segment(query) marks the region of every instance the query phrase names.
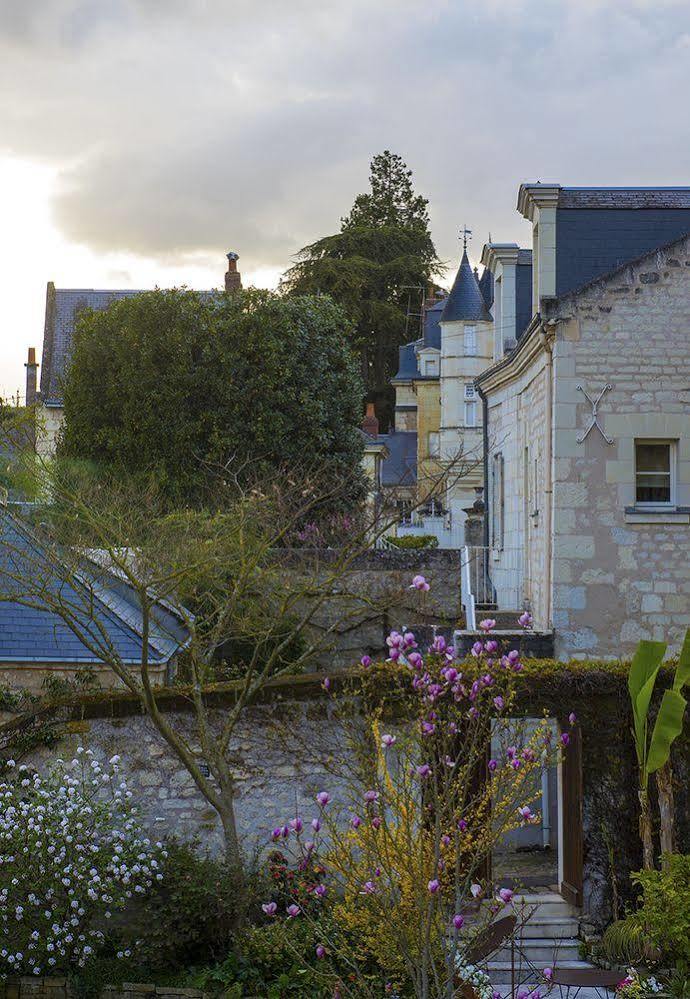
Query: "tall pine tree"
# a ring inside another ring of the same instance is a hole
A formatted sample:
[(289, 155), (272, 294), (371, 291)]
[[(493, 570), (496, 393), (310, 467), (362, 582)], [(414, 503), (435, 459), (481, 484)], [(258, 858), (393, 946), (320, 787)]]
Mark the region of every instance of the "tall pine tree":
[(349, 214), (342, 219), (339, 233), (322, 238), (300, 250), (296, 263), (284, 274), (283, 287), (290, 293), (326, 293), (345, 308), (354, 325), (352, 345), (359, 356), (368, 399), (375, 402), (383, 430), (391, 423), (394, 399), (390, 381), (397, 368), (397, 348), (419, 329), (406, 323), (410, 303), (417, 313), (433, 274), (442, 269), (429, 230), (428, 200), (414, 192), (412, 174), (401, 157), (387, 150), (372, 159), (370, 174), (370, 191), (357, 196)]

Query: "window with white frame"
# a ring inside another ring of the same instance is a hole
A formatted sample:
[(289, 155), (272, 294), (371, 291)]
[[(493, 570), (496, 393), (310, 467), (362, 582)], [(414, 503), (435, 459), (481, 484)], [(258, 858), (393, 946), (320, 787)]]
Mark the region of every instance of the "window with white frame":
[(466, 383), (464, 389), (464, 396), (465, 400), (471, 400), (476, 398), (476, 388), (474, 383)]
[(433, 377), (439, 375), (438, 358), (433, 356), (423, 358), (423, 375), (427, 377)]
[(440, 436), (439, 432), (429, 432), (428, 437), (428, 455), (431, 457), (438, 457), (440, 454)]
[(464, 404), (464, 425), (468, 428), (475, 428), (478, 426), (477, 417), (478, 409), (476, 401), (470, 401), (466, 400)]
[(649, 507), (674, 505), (675, 500), (675, 479), (676, 441), (662, 440), (639, 440), (635, 440), (635, 497), (636, 505)]
[(504, 519), (505, 507), (504, 484), (504, 458), (501, 452), (494, 455), (491, 464), (491, 544), (493, 548), (502, 549), (504, 540)]
[(466, 325), (464, 328), (464, 354), (467, 356), (477, 356), (477, 336), (476, 327)]

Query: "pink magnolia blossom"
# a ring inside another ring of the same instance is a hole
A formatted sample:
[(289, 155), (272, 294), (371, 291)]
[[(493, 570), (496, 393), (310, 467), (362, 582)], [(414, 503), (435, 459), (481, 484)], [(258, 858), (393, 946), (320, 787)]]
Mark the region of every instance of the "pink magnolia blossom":
[(553, 967), (545, 967), (542, 972), (544, 977), (547, 981), (551, 981), (553, 976)]
[(325, 957), (326, 951), (324, 945), (318, 944), (315, 949), (316, 958), (321, 959)]
[(364, 801), (367, 803), (373, 803), (379, 801), (379, 792), (372, 790), (367, 790), (364, 795)]
[(430, 894), (435, 894), (439, 891), (440, 887), (440, 883), (438, 879), (433, 879), (428, 882), (428, 890)]
[(562, 733), (561, 735), (561, 739), (562, 745), (567, 748), (570, 742), (570, 735), (567, 733)]
[(470, 890), (473, 897), (477, 898), (481, 897), (483, 893), (483, 889), (481, 885), (477, 883), (473, 883)]
[(499, 889), (497, 897), (505, 906), (510, 905), (514, 896), (514, 892), (508, 888)]
[(365, 895), (369, 895), (377, 893), (377, 887), (374, 881), (368, 881), (363, 884), (362, 889), (359, 894)]
[(330, 677), (325, 676), (322, 682), (322, 686), (324, 690), (329, 691), (330, 691), (331, 683)]
[(431, 768), (429, 764), (423, 764), (416, 767), (416, 772), (417, 776), (423, 779), (428, 778), (431, 774)]
[(496, 625), (495, 619), (485, 619), (479, 622), (479, 628), (487, 633), (494, 629)]
[(293, 903), (287, 907), (286, 911), (290, 919), (297, 917), (300, 913), (300, 907)]
[(371, 657), (367, 655), (363, 655), (360, 660), (360, 664), (365, 668), (371, 667), (372, 662)]
[(518, 617), (518, 622), (522, 628), (527, 629), (532, 627), (533, 619), (531, 614), (527, 610)]
[(314, 818), (311, 822), (311, 826), (314, 831), (318, 833), (321, 828), (321, 823), (318, 818)]
[(576, 724), (577, 720), (576, 714), (572, 711), (569, 715), (569, 719), (568, 719), (571, 726), (573, 726)]
[(356, 814), (351, 817), (351, 826), (355, 829), (359, 828), (362, 824), (362, 819)]
[(396, 740), (396, 736), (387, 733), (382, 736), (381, 742), (384, 748), (389, 748), (395, 744)]
[(535, 820), (535, 816), (530, 807), (526, 805), (518, 807), (517, 811), (520, 817), (523, 824), (527, 824), (531, 823)]
[(374, 829), (377, 830), (379, 829), (382, 823), (381, 817), (377, 816), (376, 816), (371, 820), (371, 824)]
[(278, 907), (276, 902), (270, 901), (272, 902), (262, 904), (262, 909), (265, 914), (270, 917), (275, 916)]
[(426, 579), (423, 575), (415, 575), (413, 579), (410, 587), (422, 592), (428, 592), (430, 589), (430, 585)]
[(460, 914), (455, 914), (453, 917), (453, 927), (457, 930), (461, 929), (464, 924), (464, 917)]
[(316, 796), (316, 800), (320, 807), (324, 808), (330, 803), (331, 799), (329, 793), (325, 791), (320, 791)]

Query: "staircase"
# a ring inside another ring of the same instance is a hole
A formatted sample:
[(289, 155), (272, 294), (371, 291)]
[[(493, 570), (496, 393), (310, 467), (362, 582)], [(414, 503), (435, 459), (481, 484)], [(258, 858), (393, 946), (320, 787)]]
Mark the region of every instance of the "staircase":
[[(572, 969), (592, 967), (588, 962), (582, 961), (579, 956), (578, 922), (575, 909), (556, 892), (540, 892), (516, 895), (513, 902), (517, 915), (523, 906), (531, 915), (521, 930), (515, 942), (515, 967), (516, 983), (523, 987), (537, 987), (546, 985), (540, 973), (546, 966)], [(511, 983), (511, 949), (509, 943), (492, 955), (487, 964), (487, 970), (492, 983), (500, 988)]]

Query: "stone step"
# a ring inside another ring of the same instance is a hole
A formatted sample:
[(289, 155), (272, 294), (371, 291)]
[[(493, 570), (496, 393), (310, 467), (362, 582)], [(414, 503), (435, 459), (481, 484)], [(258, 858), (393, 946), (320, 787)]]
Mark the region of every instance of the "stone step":
[(523, 906), (529, 910), (534, 910), (532, 918), (543, 917), (574, 918), (578, 915), (575, 908), (556, 892), (521, 892), (514, 895), (512, 903), (514, 909), (518, 912)]
[[(530, 962), (539, 967), (557, 965), (561, 966), (564, 961), (579, 961), (579, 953), (580, 943), (579, 939), (572, 937), (568, 939), (555, 939), (551, 937), (543, 937), (541, 938), (523, 938), (522, 942), (516, 941), (515, 955), (516, 961), (520, 961), (520, 954), (522, 954), (522, 960)], [(510, 961), (510, 945), (506, 944), (491, 958), (497, 962)]]
[[(511, 984), (511, 961), (489, 961), (487, 968), (488, 974), (492, 984), (497, 985)], [(535, 981), (535, 972), (525, 963), (521, 966), (516, 958), (515, 967), (516, 980), (525, 988), (534, 987), (539, 987), (544, 991), (545, 981)], [(578, 970), (591, 969), (592, 965), (585, 961), (577, 960), (559, 960), (557, 964), (558, 968), (563, 970), (567, 969)], [(544, 966), (549, 966), (547, 962)]]
[(538, 911), (522, 926), (520, 932), (523, 939), (540, 938), (548, 938), (556, 940), (564, 940), (577, 937), (579, 928), (578, 919), (567, 916), (543, 916)]

